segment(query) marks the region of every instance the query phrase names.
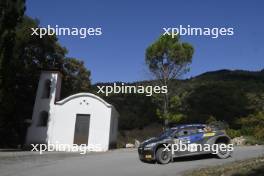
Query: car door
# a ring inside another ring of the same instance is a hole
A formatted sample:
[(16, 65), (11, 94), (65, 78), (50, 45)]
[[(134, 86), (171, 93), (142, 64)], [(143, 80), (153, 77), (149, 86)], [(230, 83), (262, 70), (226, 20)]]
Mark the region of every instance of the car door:
[(178, 140), (178, 144), (186, 145), (181, 148), (181, 149), (185, 149), (181, 151), (179, 147), (179, 153), (178, 151), (177, 155), (186, 155), (192, 153), (199, 152), (199, 148), (197, 148), (197, 144), (200, 144), (203, 138), (203, 133), (200, 132), (197, 128), (193, 127), (194, 128), (187, 128), (179, 130), (175, 135), (175, 141)]
[(190, 129), (185, 128), (183, 129), (179, 129), (175, 134), (173, 138), (174, 139), (173, 143), (174, 147), (171, 149), (175, 151), (173, 153), (175, 157), (185, 155), (188, 153), (189, 153), (184, 146), (187, 146), (190, 142), (190, 131), (191, 133)]

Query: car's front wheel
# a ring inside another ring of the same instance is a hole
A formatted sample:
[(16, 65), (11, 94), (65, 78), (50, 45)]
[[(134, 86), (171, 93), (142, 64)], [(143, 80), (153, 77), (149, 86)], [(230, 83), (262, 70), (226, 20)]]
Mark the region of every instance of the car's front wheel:
[(165, 149), (164, 147), (160, 147), (156, 152), (156, 159), (159, 164), (166, 164), (170, 162), (171, 158), (171, 152), (166, 150), (163, 149)]

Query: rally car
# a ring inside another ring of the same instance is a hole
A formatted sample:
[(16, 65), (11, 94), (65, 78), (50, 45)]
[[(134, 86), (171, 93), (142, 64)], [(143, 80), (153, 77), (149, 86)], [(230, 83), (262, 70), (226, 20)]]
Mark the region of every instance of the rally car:
[[(138, 148), (139, 159), (142, 161), (152, 161), (157, 162), (161, 164), (166, 164), (173, 160), (173, 158), (178, 157), (214, 153), (218, 158), (223, 159), (230, 157), (232, 153), (233, 148), (229, 148), (232, 146), (230, 138), (225, 132), (225, 130), (218, 127), (204, 124), (189, 124), (187, 125), (180, 125), (172, 127), (163, 132), (159, 137), (151, 138), (141, 143)], [(186, 144), (187, 149), (183, 150), (175, 150), (175, 144)], [(207, 150), (204, 149), (207, 145)]]

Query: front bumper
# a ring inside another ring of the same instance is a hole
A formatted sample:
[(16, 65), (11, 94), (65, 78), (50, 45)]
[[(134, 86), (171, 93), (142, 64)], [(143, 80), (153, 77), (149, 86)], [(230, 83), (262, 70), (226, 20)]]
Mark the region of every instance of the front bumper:
[(140, 160), (152, 161), (155, 160), (155, 153), (153, 149), (151, 148), (138, 147), (138, 152)]

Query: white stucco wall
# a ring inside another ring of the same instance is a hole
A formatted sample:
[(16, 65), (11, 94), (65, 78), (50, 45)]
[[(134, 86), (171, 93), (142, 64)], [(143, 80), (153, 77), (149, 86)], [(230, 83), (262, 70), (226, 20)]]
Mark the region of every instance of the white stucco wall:
[(115, 108), (113, 106), (111, 113), (111, 121), (110, 136), (109, 140), (110, 145), (114, 146), (116, 144), (118, 132), (118, 119), (119, 115)]
[[(37, 143), (46, 143), (47, 141), (47, 127), (42, 127), (38, 126), (40, 115), (41, 112), (45, 111), (49, 113), (53, 111), (52, 109), (55, 101), (57, 100), (55, 99), (59, 99), (60, 93), (61, 77), (60, 73), (57, 72), (43, 71), (40, 76), (40, 79), (38, 85), (35, 102), (33, 110), (32, 118), (32, 122), (28, 130), (26, 138), (26, 144)], [(42, 97), (44, 90), (45, 81), (47, 81), (48, 80), (52, 81), (51, 82), (50, 98), (44, 98)]]
[(108, 104), (95, 95), (87, 93), (79, 93), (65, 99), (55, 104), (54, 112), (50, 115), (50, 120), (48, 126), (49, 126), (48, 131), (48, 140), (50, 143), (54, 143), (58, 142), (64, 144), (73, 144), (76, 118), (76, 114), (90, 114), (90, 125), (89, 132), (88, 145), (96, 146), (100, 146), (102, 152), (108, 150), (109, 144), (109, 137), (111, 114), (112, 106)]

